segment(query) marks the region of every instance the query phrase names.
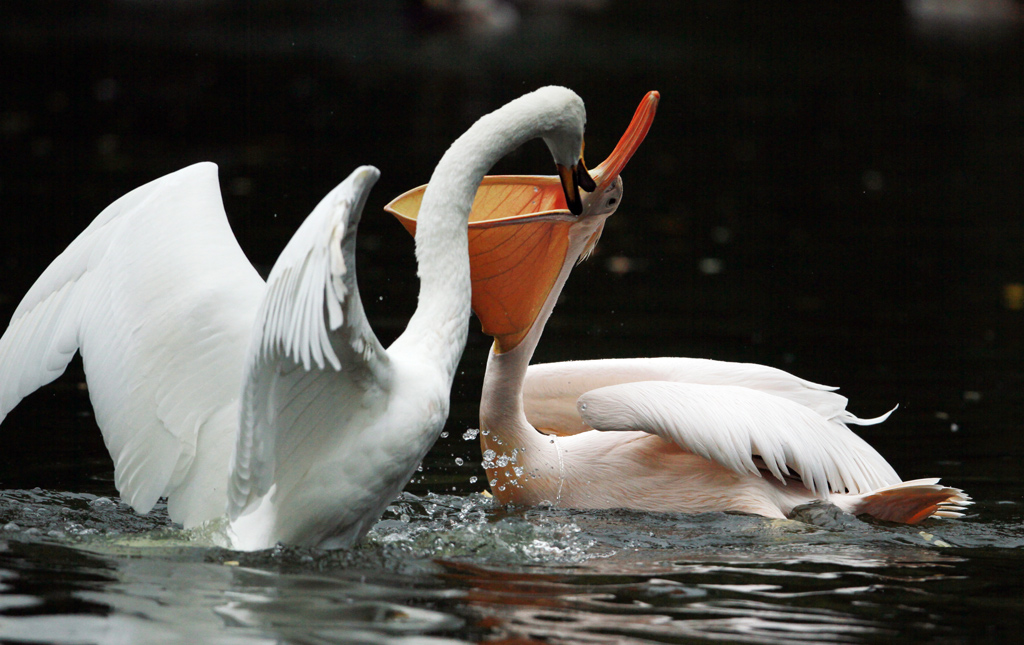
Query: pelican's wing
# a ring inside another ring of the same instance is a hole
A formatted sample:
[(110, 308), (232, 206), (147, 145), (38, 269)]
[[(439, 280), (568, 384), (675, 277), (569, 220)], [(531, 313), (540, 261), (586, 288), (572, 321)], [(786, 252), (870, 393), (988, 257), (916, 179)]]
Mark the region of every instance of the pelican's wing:
[(822, 417), (859, 425), (869, 425), (883, 421), (889, 414), (870, 419), (860, 419), (846, 410), (847, 399), (834, 392), (835, 388), (810, 382), (778, 369), (762, 365), (689, 358), (661, 357), (575, 361), (531, 365), (528, 369), (523, 389), (524, 407), (528, 420), (537, 428), (564, 435), (573, 434), (591, 429), (580, 417), (577, 411), (577, 400), (583, 393), (604, 386), (640, 381), (666, 381), (712, 385), (736, 385), (760, 391), (790, 400), (815, 411)]
[(642, 381), (598, 388), (582, 395), (577, 403), (582, 419), (596, 429), (610, 431), (644, 431), (674, 442), (683, 448), (716, 462), (738, 473), (759, 475), (759, 468), (753, 457), (759, 457), (767, 469), (782, 482), (792, 471), (814, 493), (842, 492), (863, 493), (901, 482), (899, 477), (884, 458), (840, 421), (824, 417), (817, 412), (794, 401), (762, 391), (734, 385), (712, 385), (658, 381)]
[(232, 465), (228, 512), (234, 520), (253, 502), (269, 492), (279, 464), (289, 461), (297, 467), (329, 439), (322, 435), (346, 425), (340, 421), (361, 411), (370, 414), (385, 401), (390, 377), (389, 358), (367, 322), (356, 283), (355, 248), (356, 230), (366, 198), (379, 173), (376, 167), (360, 167), (322, 200), (293, 236), (275, 264), (268, 279), (267, 291), (259, 310), (249, 352), (241, 412), (241, 424)]
[(222, 206), (215, 164), (203, 163), (172, 173), (132, 191), (106, 208), (49, 266), (23, 298), (0, 342), (0, 421), (25, 396), (61, 375), (77, 350), (81, 352), (95, 417), (115, 465), (115, 485), (137, 511), (147, 512), (160, 497), (167, 495), (172, 518), (190, 525), (222, 514), (226, 498), (224, 474), (230, 458), (244, 358), (263, 284), (235, 241)]

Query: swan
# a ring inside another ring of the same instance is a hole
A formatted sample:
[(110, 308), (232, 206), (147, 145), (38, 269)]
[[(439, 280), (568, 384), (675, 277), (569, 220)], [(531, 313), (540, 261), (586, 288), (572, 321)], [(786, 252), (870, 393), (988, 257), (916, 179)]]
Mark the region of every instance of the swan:
[(76, 351), (81, 353), (94, 414), (114, 463), (116, 488), (138, 513), (146, 513), (164, 496), (171, 519), (189, 528), (211, 521), (224, 523), (228, 546), (241, 550), (259, 550), (280, 543), (343, 549), (362, 537), (407, 482), (446, 422), (453, 376), (465, 345), (470, 315), (470, 279), (466, 225), (477, 186), (492, 163), (527, 140), (540, 137), (546, 143), (565, 182), (566, 201), (580, 210), (579, 185), (594, 187), (581, 161), (585, 112), (581, 98), (566, 88), (546, 87), (521, 97), (479, 120), (447, 150), (434, 171), (422, 202), (422, 224), (415, 240), (420, 284), (417, 309), (400, 337), (385, 351), (367, 322), (357, 288), (354, 257), (356, 230), (368, 193), (380, 173), (370, 165), (359, 168), (320, 202), (286, 245), (265, 284), (239, 248), (225, 217), (214, 164), (202, 163), (174, 172), (128, 193), (105, 209), (50, 265), (25, 295), (0, 341), (0, 422), (24, 396), (61, 375)]
[[(473, 275), (473, 306), (484, 331), (495, 338), (487, 363), (480, 406), (480, 429), (484, 465), (493, 494), (500, 503), (593, 509), (624, 508), (663, 512), (738, 511), (774, 518), (787, 518), (796, 506), (824, 498), (847, 512), (912, 524), (929, 517), (958, 517), (971, 499), (959, 489), (941, 486), (936, 478), (903, 482), (887, 461), (847, 426), (882, 423), (890, 414), (863, 420), (846, 411), (846, 399), (829, 388), (767, 366), (700, 359), (668, 357), (574, 361), (528, 366), (545, 324), (574, 265), (591, 250), (623, 196), (620, 173), (644, 138), (653, 120), (660, 95), (653, 91), (642, 100), (625, 135), (608, 159), (592, 171), (598, 188), (583, 198), (583, 213), (577, 217), (559, 209), (553, 177), (486, 177), (470, 218), (470, 252)], [(387, 208), (410, 230), (415, 229), (417, 197), (425, 188), (421, 187), (396, 198)], [(549, 239), (546, 255), (539, 244), (519, 245), (515, 240)], [(547, 199), (525, 199), (530, 194), (547, 194)]]

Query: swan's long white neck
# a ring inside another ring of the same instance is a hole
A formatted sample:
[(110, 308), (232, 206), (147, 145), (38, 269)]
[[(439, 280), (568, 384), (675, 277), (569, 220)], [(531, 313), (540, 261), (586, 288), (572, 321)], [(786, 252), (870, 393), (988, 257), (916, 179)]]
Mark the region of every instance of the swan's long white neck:
[(415, 240), (419, 277), (421, 282), (417, 309), (406, 330), (396, 343), (426, 354), (426, 358), (439, 364), (449, 376), (449, 385), (466, 342), (471, 304), (471, 287), (467, 237), (469, 214), (479, 185), (485, 174), (496, 161), (530, 139), (543, 137), (557, 158), (557, 141), (582, 137), (584, 118), (582, 102), (574, 94), (561, 88), (545, 88), (527, 95), (480, 119), (447, 150), (432, 175), (420, 209)]

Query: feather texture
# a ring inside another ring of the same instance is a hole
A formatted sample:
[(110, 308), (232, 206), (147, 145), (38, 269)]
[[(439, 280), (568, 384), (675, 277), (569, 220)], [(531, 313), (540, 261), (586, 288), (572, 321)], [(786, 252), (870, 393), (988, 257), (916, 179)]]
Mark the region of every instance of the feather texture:
[(75, 352), (81, 350), (95, 415), (115, 465), (115, 484), (136, 510), (146, 513), (161, 496), (168, 496), (174, 518), (190, 526), (221, 515), (226, 498), (224, 481), (207, 481), (203, 473), (227, 469), (231, 447), (216, 449), (222, 433), (233, 434), (244, 358), (252, 323), (263, 284), (235, 241), (221, 203), (216, 166), (205, 162), (172, 173), (128, 193), (105, 209), (42, 274), (21, 302), (0, 342), (0, 419), (26, 395), (61, 375)]
[(578, 408), (582, 419), (597, 430), (642, 431), (657, 435), (740, 474), (761, 475), (753, 457), (757, 456), (776, 478), (785, 483), (785, 476), (795, 472), (813, 494), (826, 496), (830, 493), (862, 493), (901, 482), (898, 475), (878, 453), (834, 416), (830, 419), (807, 407), (788, 399), (751, 388), (731, 385), (645, 381), (603, 387), (588, 392), (579, 397)]
[(275, 263), (267, 282), (267, 290), (257, 314), (244, 389), (240, 426), (232, 468), (229, 517), (235, 520), (249, 504), (269, 491), (279, 461), (290, 458), (304, 441), (320, 427), (337, 427), (337, 413), (330, 419), (332, 409), (348, 406), (377, 407), (361, 398), (375, 392), (381, 406), (386, 401), (390, 379), (388, 356), (368, 325), (359, 296), (355, 267), (355, 237), (360, 215), (369, 189), (380, 175), (376, 169), (365, 165), (327, 195), (298, 229)]
[(836, 388), (811, 382), (779, 369), (763, 365), (679, 357), (660, 357), (572, 361), (532, 365), (527, 370), (523, 388), (523, 405), (527, 417), (535, 427), (561, 434), (572, 434), (591, 429), (577, 413), (577, 400), (584, 392), (610, 385), (640, 381), (666, 381), (710, 385), (735, 385), (759, 391), (789, 400), (813, 411), (823, 418), (856, 425), (869, 425), (883, 422), (891, 412), (874, 418), (861, 419), (846, 410), (847, 399), (835, 392)]

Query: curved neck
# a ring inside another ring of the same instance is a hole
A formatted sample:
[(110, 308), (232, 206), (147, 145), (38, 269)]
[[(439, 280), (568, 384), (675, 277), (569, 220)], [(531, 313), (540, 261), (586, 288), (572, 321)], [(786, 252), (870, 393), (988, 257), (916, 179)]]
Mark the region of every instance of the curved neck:
[(566, 106), (538, 92), (520, 98), (481, 118), (448, 149), (435, 169), (424, 195), (419, 214), (415, 239), (420, 287), (417, 310), (397, 343), (441, 366), (451, 380), (466, 342), (471, 308), (471, 286), (468, 250), (468, 219), (477, 189), (485, 174), (497, 160), (529, 140), (573, 127), (582, 131), (582, 123), (574, 124), (565, 118)]
[(517, 346), (507, 352), (497, 353), (497, 344), (492, 345), (488, 358), (482, 389), (480, 412), (481, 430), (489, 430), (494, 440), (518, 443), (528, 443), (541, 437), (526, 418), (523, 403), (523, 393), (526, 371), (552, 312), (566, 281), (582, 251), (586, 241), (592, 231), (570, 230), (570, 241), (564, 263), (534, 323), (527, 334)]
[[(558, 506), (565, 473), (561, 454), (555, 437), (547, 437), (532, 426), (525, 415), (523, 393), (526, 372), (550, 314), (579, 253), (570, 252), (535, 322), (523, 340), (511, 350), (499, 353), (495, 342), (489, 353), (482, 389), (480, 408), (481, 445), (485, 459), (484, 464), (492, 492), (501, 503), (516, 503), (533, 504), (543, 499)], [(512, 468), (487, 466), (487, 451), (493, 451), (495, 455), (504, 456), (525, 469), (532, 483), (527, 487), (518, 482), (520, 475)]]

